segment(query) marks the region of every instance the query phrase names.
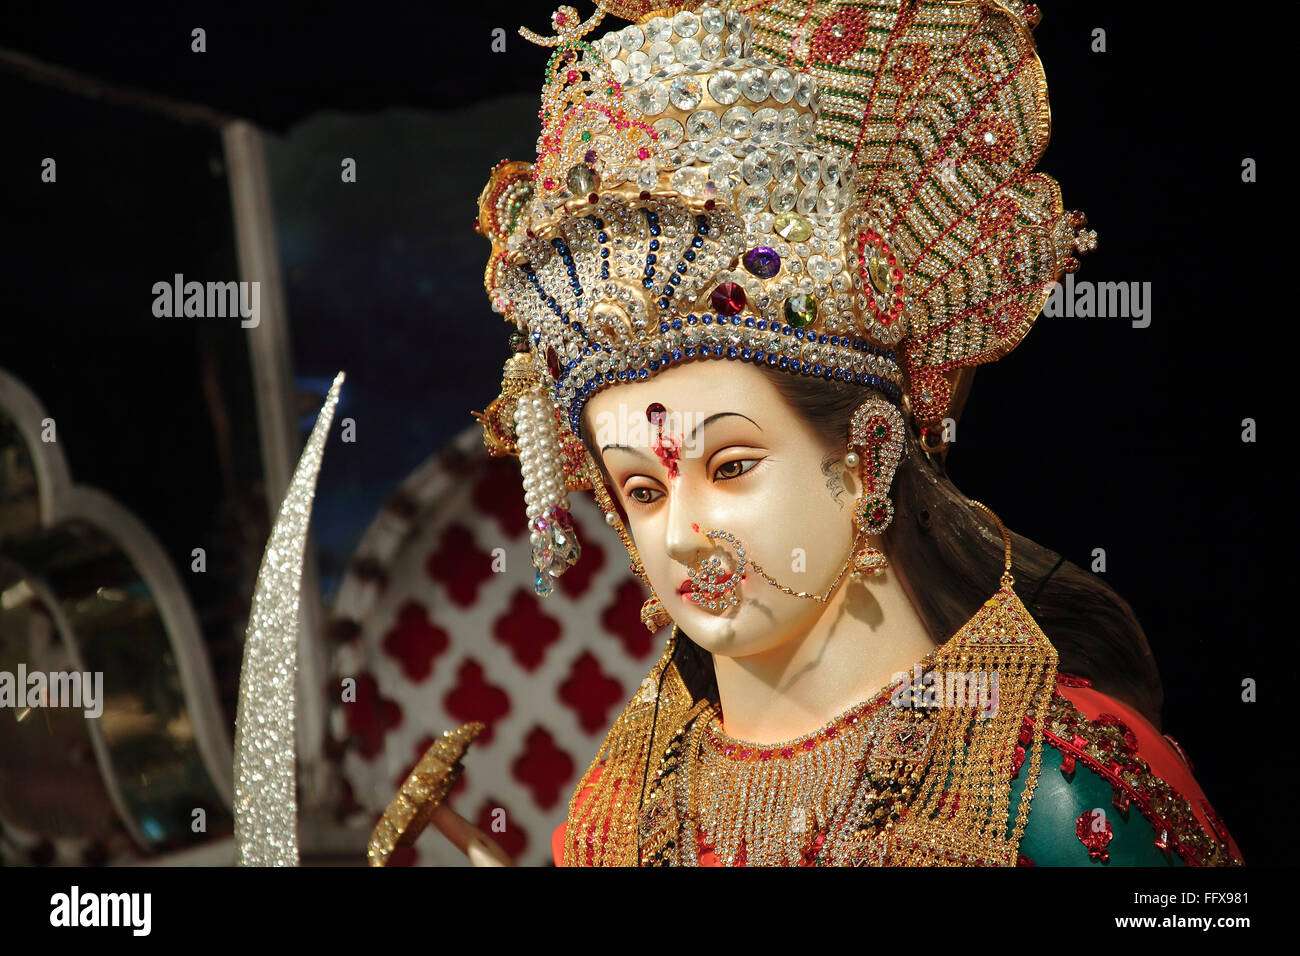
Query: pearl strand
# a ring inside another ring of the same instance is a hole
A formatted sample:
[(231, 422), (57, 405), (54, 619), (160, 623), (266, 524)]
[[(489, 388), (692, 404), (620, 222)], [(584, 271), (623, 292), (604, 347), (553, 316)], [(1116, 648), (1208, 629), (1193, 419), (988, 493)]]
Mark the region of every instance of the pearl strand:
[[(518, 397), (515, 412), (515, 422), (530, 530), (534, 520), (553, 507), (568, 508), (567, 493), (563, 478), (555, 423), (543, 391), (537, 388)], [(535, 545), (539, 540), (537, 531), (533, 530), (529, 540)]]
[(515, 422), (533, 563), (535, 567), (534, 590), (540, 596), (548, 595), (553, 591), (552, 579), (558, 577), (579, 559), (581, 552), (568, 510), (567, 488), (562, 455), (552, 407), (543, 387), (539, 386), (519, 396), (515, 409)]

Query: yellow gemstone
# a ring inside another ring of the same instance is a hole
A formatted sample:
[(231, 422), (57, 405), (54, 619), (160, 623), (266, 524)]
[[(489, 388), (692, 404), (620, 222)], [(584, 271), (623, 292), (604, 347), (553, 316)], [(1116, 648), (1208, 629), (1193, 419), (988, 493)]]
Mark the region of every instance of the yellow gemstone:
[(807, 219), (797, 213), (787, 212), (778, 215), (773, 222), (774, 231), (784, 239), (795, 242), (805, 241), (812, 236), (812, 228)]
[(868, 270), (872, 284), (879, 293), (888, 295), (892, 287), (890, 270), (887, 261), (873, 254), (868, 261)]

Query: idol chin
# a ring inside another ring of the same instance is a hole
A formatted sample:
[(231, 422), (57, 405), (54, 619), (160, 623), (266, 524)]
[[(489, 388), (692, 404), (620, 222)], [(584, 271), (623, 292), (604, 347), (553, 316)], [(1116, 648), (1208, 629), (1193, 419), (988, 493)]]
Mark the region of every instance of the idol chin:
[(732, 605), (725, 595), (714, 602), (717, 606), (713, 608), (707, 607), (707, 600), (696, 591), (692, 581), (684, 581), (677, 592), (679, 606), (674, 618), (690, 638), (708, 652), (728, 655), (735, 651), (736, 642), (739, 638), (738, 626), (746, 604), (750, 603), (746, 598), (743, 591), (746, 576), (742, 575), (735, 588), (725, 593), (735, 597), (736, 604)]

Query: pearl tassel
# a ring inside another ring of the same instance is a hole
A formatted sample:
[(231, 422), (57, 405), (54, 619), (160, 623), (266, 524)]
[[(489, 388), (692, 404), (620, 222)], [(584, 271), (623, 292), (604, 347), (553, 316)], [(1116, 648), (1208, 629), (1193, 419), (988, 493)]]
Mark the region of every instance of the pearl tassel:
[(552, 582), (579, 559), (581, 551), (569, 513), (562, 454), (557, 433), (554, 412), (544, 389), (539, 386), (519, 395), (515, 410), (515, 421), (533, 561), (536, 570), (534, 588), (539, 597), (549, 595), (553, 589)]

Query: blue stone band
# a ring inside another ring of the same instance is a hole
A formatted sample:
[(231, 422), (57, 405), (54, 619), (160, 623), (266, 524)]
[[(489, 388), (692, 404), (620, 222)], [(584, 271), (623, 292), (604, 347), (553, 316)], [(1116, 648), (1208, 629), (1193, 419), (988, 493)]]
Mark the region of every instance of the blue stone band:
[(767, 348), (754, 348), (727, 342), (705, 341), (693, 346), (668, 349), (634, 367), (589, 375), (580, 385), (575, 382), (579, 367), (593, 356), (603, 352), (611, 361), (617, 357), (609, 346), (591, 345), (584, 347), (581, 357), (562, 364), (556, 390), (562, 401), (568, 400), (570, 430), (579, 435), (581, 414), (586, 402), (593, 394), (616, 383), (643, 380), (672, 364), (694, 359), (721, 358), (755, 362), (801, 374), (874, 388), (896, 402), (901, 401), (900, 373), (895, 353), (859, 337), (832, 335), (751, 317), (692, 314), (659, 322), (659, 333), (668, 334), (695, 329), (716, 332), (725, 327), (729, 336), (737, 329), (782, 336), (786, 343), (785, 351), (805, 345), (824, 346), (870, 357), (868, 363), (876, 366), (879, 371), (861, 371), (833, 362), (809, 361)]

